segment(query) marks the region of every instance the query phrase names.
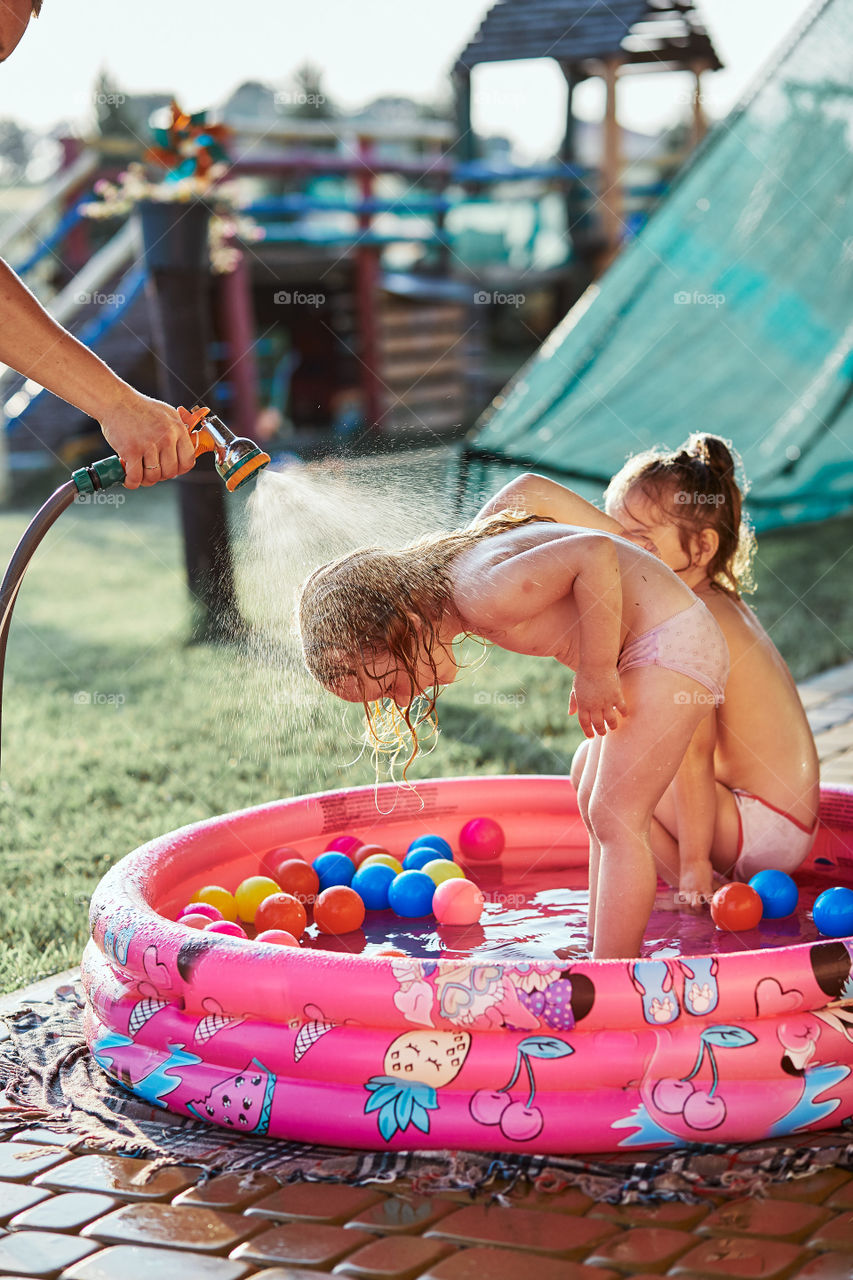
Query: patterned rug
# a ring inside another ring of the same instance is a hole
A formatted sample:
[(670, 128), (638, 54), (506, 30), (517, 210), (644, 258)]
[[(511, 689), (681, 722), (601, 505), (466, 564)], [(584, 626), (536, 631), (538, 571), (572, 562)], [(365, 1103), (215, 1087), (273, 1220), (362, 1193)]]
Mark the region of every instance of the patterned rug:
[(803, 1146), (791, 1137), (747, 1145), (692, 1145), (673, 1150), (597, 1156), (532, 1156), (515, 1153), (447, 1151), (356, 1151), (239, 1135), (197, 1121), (185, 1120), (142, 1102), (109, 1079), (90, 1055), (83, 1036), (83, 994), (77, 985), (58, 986), (51, 1000), (27, 1003), (4, 1017), (5, 1031), (0, 1031), (0, 1133), (30, 1125), (44, 1127), (90, 1149), (149, 1158), (159, 1167), (168, 1164), (198, 1165), (201, 1177), (220, 1171), (263, 1171), (284, 1182), (296, 1180), (388, 1185), (404, 1179), (420, 1195), (450, 1190), (491, 1190), (500, 1200), (521, 1183), (547, 1192), (575, 1186), (598, 1201), (617, 1203), (668, 1200), (697, 1201), (711, 1194), (761, 1195), (770, 1183), (803, 1177), (831, 1165), (853, 1168), (853, 1131), (849, 1128), (803, 1136)]

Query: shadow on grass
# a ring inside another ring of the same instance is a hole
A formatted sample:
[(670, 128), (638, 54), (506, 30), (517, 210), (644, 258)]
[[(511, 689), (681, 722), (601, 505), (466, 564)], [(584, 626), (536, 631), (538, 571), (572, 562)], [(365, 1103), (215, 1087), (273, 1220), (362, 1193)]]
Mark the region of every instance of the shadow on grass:
[(446, 701), (440, 712), (440, 723), (442, 734), (459, 742), (475, 753), (474, 763), (478, 766), (485, 765), (493, 772), (518, 773), (564, 774), (569, 772), (571, 765), (571, 755), (557, 748), (552, 748), (537, 737), (517, 732), (505, 724), (497, 716), (471, 712)]

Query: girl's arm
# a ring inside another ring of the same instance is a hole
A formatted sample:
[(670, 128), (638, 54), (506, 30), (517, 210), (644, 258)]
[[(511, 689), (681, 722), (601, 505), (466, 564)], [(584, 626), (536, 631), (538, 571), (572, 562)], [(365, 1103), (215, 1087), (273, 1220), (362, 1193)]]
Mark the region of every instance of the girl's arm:
[(711, 855), (717, 808), (714, 751), (716, 739), (716, 717), (710, 713), (699, 725), (689, 745), (673, 781), (673, 796), (675, 804), (679, 853), (679, 900), (690, 906), (708, 906), (713, 891)]
[(534, 473), (526, 473), (509, 482), (479, 511), (475, 519), (479, 520), (500, 511), (510, 509), (520, 509), (529, 513), (549, 518), (557, 522), (624, 536), (624, 530), (618, 522), (563, 485)]
[[(498, 644), (515, 629), (573, 592), (578, 614), (578, 646), (565, 642), (565, 651), (578, 654), (572, 663), (576, 673), (569, 708), (570, 715), (577, 711), (580, 724), (587, 738), (617, 726), (617, 712), (627, 714), (616, 668), (621, 640), (622, 596), (617, 549), (611, 538), (598, 533), (575, 533), (552, 539), (491, 564), (476, 558), (467, 572), (461, 568), (456, 577), (455, 602), (471, 630)], [(547, 651), (559, 659), (562, 635), (554, 635), (555, 645)]]

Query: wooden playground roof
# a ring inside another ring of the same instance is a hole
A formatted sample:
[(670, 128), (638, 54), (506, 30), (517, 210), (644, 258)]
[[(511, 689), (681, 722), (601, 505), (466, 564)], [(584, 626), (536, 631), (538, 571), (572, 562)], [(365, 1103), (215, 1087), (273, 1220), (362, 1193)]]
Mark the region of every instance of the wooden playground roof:
[(478, 31), (457, 59), (457, 73), (484, 62), (551, 57), (571, 70), (575, 80), (594, 73), (593, 64), (605, 58), (619, 57), (630, 70), (675, 70), (702, 66), (713, 71), (723, 67), (692, 0), (498, 0), (487, 13)]

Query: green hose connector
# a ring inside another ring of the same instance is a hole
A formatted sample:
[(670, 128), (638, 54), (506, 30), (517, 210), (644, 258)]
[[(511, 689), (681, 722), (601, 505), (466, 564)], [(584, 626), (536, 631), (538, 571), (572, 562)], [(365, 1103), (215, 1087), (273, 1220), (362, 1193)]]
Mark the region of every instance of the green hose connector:
[(73, 471), (71, 478), (77, 488), (79, 494), (91, 494), (98, 490), (105, 489), (125, 480), (126, 472), (120, 458), (115, 454)]

